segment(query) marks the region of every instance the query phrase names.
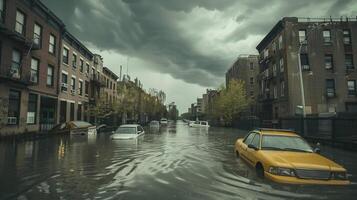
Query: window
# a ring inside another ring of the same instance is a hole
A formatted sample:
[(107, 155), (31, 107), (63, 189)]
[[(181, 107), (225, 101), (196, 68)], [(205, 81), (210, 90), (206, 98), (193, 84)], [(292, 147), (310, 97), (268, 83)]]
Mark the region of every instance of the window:
[(250, 84), (253, 85), (254, 83), (254, 77), (250, 77)]
[(0, 22), (4, 22), (5, 15), (5, 11), (4, 13), (5, 10), (5, 8), (4, 1), (6, 0), (0, 0)]
[(283, 45), (283, 40), (282, 35), (280, 35), (278, 40), (278, 44), (279, 50), (282, 49)]
[(327, 97), (334, 97), (335, 95), (335, 83), (334, 79), (326, 79), (326, 93)]
[(34, 30), (33, 41), (35, 45), (41, 46), (42, 36), (42, 28), (39, 24), (35, 23), (34, 28)]
[(30, 78), (31, 82), (36, 83), (38, 83), (39, 69), (39, 60), (35, 58), (32, 58), (31, 61), (31, 69)]
[(67, 102), (65, 101), (60, 101), (60, 123), (62, 123), (66, 122), (67, 110)]
[(76, 68), (77, 64), (77, 55), (75, 54), (73, 54), (72, 65), (73, 68)]
[(250, 66), (250, 70), (254, 70), (254, 65), (251, 61)]
[(83, 93), (82, 91), (83, 87), (83, 81), (79, 81), (78, 89), (79, 91), (78, 90), (79, 95), (81, 95), (82, 97)]
[(307, 42), (306, 34), (306, 30), (299, 30), (299, 40), (300, 44), (306, 44)]
[(47, 80), (46, 82), (47, 86), (53, 86), (54, 78), (54, 67), (50, 65), (48, 65), (47, 72)]
[(308, 55), (306, 54), (300, 54), (300, 57), (302, 70), (310, 70)]
[(274, 77), (277, 76), (277, 66), (274, 62), (273, 67), (273, 75)]
[(280, 72), (284, 72), (284, 62), (283, 58), (280, 58), (279, 63), (280, 68)]
[[(56, 50), (56, 37), (54, 35), (50, 34), (49, 41), (49, 53), (54, 54), (55, 54)], [(67, 54), (68, 56), (68, 53)]]
[(67, 50), (69, 49), (63, 48), (63, 63), (67, 64), (68, 65), (69, 60), (68, 55), (69, 51)]
[(82, 105), (80, 104), (78, 104), (77, 113), (77, 120), (82, 120)]
[(11, 102), (8, 106), (8, 120), (7, 124), (12, 125), (16, 125), (19, 123), (20, 107), (21, 94), (20, 91), (12, 90), (10, 90), (9, 95), (9, 102)]
[(325, 45), (330, 45), (331, 43), (331, 34), (330, 30), (324, 30), (323, 33), (323, 40)]
[(350, 30), (343, 30), (343, 40), (345, 45), (350, 45), (351, 43), (351, 35)]
[(31, 94), (29, 94), (28, 105), (27, 120), (27, 124), (36, 124), (37, 103), (38, 95), (34, 94), (29, 93)]
[(62, 73), (62, 80), (61, 87), (61, 91), (67, 91), (68, 85), (68, 75), (64, 73)]
[(70, 121), (73, 121), (74, 119), (74, 112), (75, 114), (74, 108), (75, 104), (74, 103), (70, 103)]
[(281, 89), (280, 94), (281, 92), (281, 97), (284, 97), (285, 95), (285, 83), (283, 80), (281, 83)]
[(325, 56), (325, 69), (332, 69), (333, 67), (333, 55), (329, 54), (328, 54), (326, 55)]
[(86, 71), (89, 75), (90, 71), (90, 67), (88, 63), (86, 63)]
[(17, 10), (16, 15), (15, 31), (20, 34), (23, 35), (25, 34), (25, 16), (21, 11)]
[(13, 50), (12, 55), (12, 62), (10, 70), (10, 77), (13, 78), (20, 78), (21, 61), (21, 55), (19, 51), (15, 50)]
[(274, 99), (277, 99), (278, 97), (278, 93), (277, 88), (278, 87), (274, 86), (273, 91)]
[(353, 60), (353, 55), (351, 54), (346, 54), (345, 57), (345, 65), (347, 70), (352, 69), (354, 69)]
[(250, 91), (250, 96), (253, 100), (254, 98), (254, 91)]
[(72, 94), (75, 90), (75, 83), (76, 81), (74, 77), (72, 77), (71, 80), (71, 86)]
[(255, 135), (255, 133), (250, 133), (244, 140), (243, 142), (247, 145), (250, 144), (253, 139)]
[(83, 59), (80, 59), (80, 72), (83, 73), (84, 69), (84, 63)]
[(348, 90), (348, 95), (356, 95), (356, 80), (350, 80), (347, 82)]
[(267, 58), (269, 55), (269, 50), (268, 49), (264, 49), (264, 58)]
[(87, 81), (85, 81), (85, 95), (88, 96), (89, 92), (89, 82)]
[(260, 134), (255, 134), (255, 136), (251, 143), (254, 147), (259, 148), (260, 148)]

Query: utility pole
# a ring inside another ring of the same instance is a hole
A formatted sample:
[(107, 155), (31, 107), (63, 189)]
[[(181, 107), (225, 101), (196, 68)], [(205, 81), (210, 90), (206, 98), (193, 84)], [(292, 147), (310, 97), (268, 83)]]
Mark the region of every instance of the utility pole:
[(301, 59), (301, 51), (303, 43), (302, 45), (301, 41), (299, 45), (298, 56), (298, 66), (300, 82), (300, 89), (302, 100), (302, 111), (304, 119), (306, 117), (305, 106), (305, 99), (304, 88), (302, 72)]

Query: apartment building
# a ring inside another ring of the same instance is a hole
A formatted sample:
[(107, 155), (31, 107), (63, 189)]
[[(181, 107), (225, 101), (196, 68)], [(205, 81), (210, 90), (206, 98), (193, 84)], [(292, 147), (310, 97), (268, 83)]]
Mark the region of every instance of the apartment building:
[(256, 101), (257, 103), (257, 99), (259, 92), (259, 85), (257, 79), (259, 72), (258, 55), (240, 55), (230, 68), (228, 70), (226, 73), (226, 87), (228, 87), (229, 83), (232, 79), (239, 80), (243, 81), (245, 84), (245, 88), (247, 95), (246, 93), (247, 98), (250, 98), (251, 104), (250, 108), (242, 114), (245, 116), (255, 116), (257, 115), (258, 107)]
[(103, 93), (105, 96), (106, 102), (109, 102), (107, 103), (112, 104), (117, 100), (118, 96), (117, 89), (117, 85), (119, 77), (107, 67), (103, 67), (103, 78), (105, 83), (105, 87), (103, 87)]
[(88, 109), (89, 101), (90, 73), (91, 69), (93, 66), (93, 54), (79, 41), (72, 35), (66, 31), (63, 35), (61, 50), (62, 55), (61, 59), (60, 72), (60, 79), (58, 99), (58, 106), (59, 110), (58, 115), (58, 123), (62, 123), (67, 121), (80, 120), (89, 120), (88, 116), (87, 116), (85, 111)]
[[(356, 83), (357, 77), (355, 61), (357, 58), (357, 21), (355, 18), (321, 19), (286, 17), (279, 21), (257, 46), (260, 55), (259, 59), (260, 73), (258, 76), (260, 87), (260, 93), (259, 98), (262, 108), (262, 117), (266, 119), (276, 119), (280, 117), (286, 117), (304, 114), (318, 116), (327, 113), (357, 112)], [(305, 106), (303, 109), (303, 100), (305, 100)], [(301, 63), (301, 74), (300, 71), (299, 63)]]
[(57, 92), (59, 56), (59, 49), (61, 41), (61, 33), (64, 29), (64, 24), (43, 4), (39, 1), (27, 0), (0, 0), (0, 88), (0, 101), (1, 107), (0, 116), (0, 134), (14, 134), (33, 131), (44, 130), (51, 128), (56, 121), (57, 103)]
[(203, 98), (197, 98), (197, 105), (196, 103), (197, 107), (197, 113), (202, 113), (203, 108), (202, 110), (203, 102)]

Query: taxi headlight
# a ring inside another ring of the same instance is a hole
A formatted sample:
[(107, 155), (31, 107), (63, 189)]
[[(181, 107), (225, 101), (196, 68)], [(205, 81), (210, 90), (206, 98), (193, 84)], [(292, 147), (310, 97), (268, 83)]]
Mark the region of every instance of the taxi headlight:
[(293, 169), (280, 167), (270, 167), (269, 169), (269, 173), (276, 175), (285, 176), (290, 176), (295, 177), (295, 173)]
[(337, 180), (346, 180), (347, 178), (346, 172), (332, 172), (331, 174), (331, 178)]

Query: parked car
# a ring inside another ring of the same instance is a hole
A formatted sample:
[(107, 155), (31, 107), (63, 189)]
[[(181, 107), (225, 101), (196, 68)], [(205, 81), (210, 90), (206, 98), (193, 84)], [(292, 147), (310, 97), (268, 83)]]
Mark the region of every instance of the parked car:
[(194, 121), (190, 123), (189, 126), (191, 127), (202, 128), (206, 128), (210, 127), (207, 121)]
[(349, 184), (350, 182), (347, 178), (347, 173), (345, 168), (319, 154), (319, 149), (313, 150), (309, 144), (301, 137), (291, 130), (273, 129), (258, 129), (248, 133), (245, 138), (238, 139), (235, 144), (235, 151), (237, 156), (245, 160), (250, 165), (254, 167), (258, 176), (264, 178), (266, 178), (279, 183), (298, 184), (318, 184), (341, 185)]
[(113, 135), (110, 137), (113, 139), (135, 139), (145, 134), (145, 132), (143, 128), (140, 125), (136, 124), (124, 124), (126, 125), (122, 125), (115, 131), (113, 131)]
[(151, 121), (149, 125), (151, 129), (152, 128), (159, 128), (160, 126), (160, 122), (158, 121)]
[(167, 125), (168, 123), (167, 119), (165, 118), (161, 118), (160, 123), (162, 125)]
[(96, 126), (84, 121), (70, 121), (68, 122), (62, 123), (55, 126), (50, 130), (50, 133), (57, 134), (65, 134), (78, 135), (91, 134), (95, 134), (97, 133)]

